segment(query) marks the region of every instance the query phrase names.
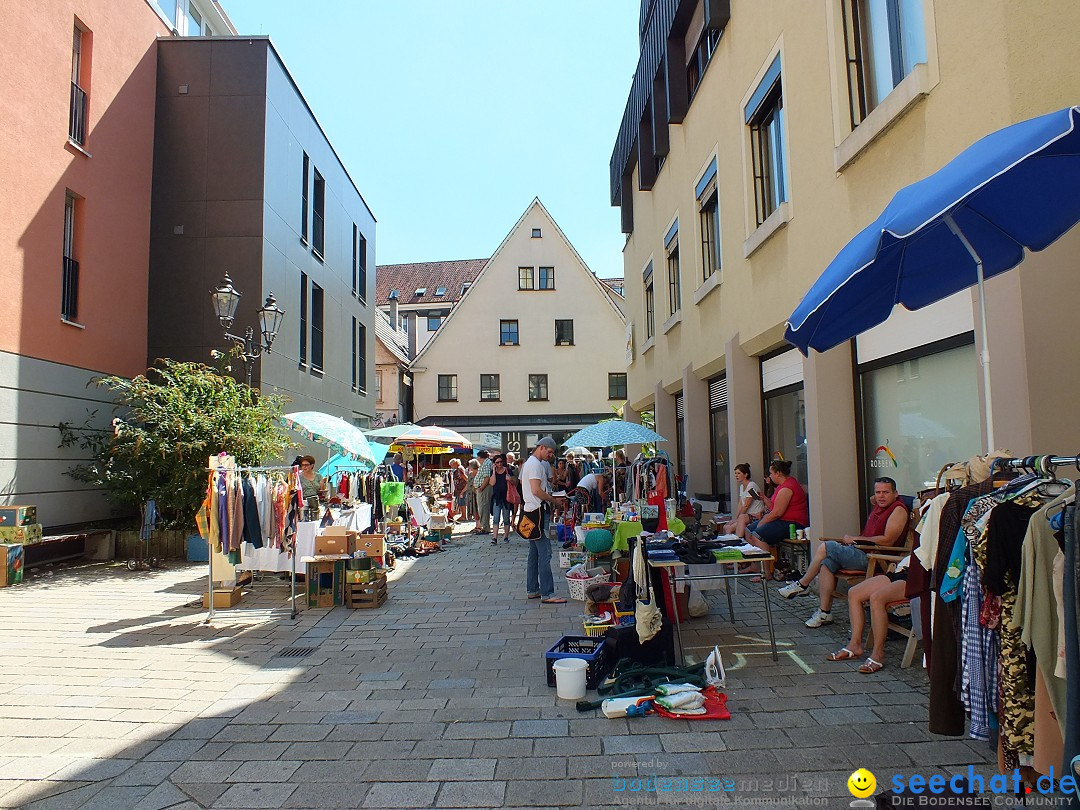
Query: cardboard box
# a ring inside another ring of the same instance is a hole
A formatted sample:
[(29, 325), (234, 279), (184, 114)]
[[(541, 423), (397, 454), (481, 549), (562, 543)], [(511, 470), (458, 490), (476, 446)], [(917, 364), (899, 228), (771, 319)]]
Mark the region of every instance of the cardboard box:
[[(219, 589), (215, 587), (214, 594), (214, 608), (218, 609), (231, 608), (240, 602), (242, 597), (241, 587), (223, 588)], [(208, 609), (209, 605), (209, 594), (204, 592), (202, 598), (202, 604), (204, 609)]]
[(0, 544), (0, 587), (6, 587), (21, 583), (23, 579), (24, 567), (24, 547), (19, 544)]
[(17, 506), (0, 506), (0, 527), (23, 526), (29, 525), (37, 523), (37, 515), (36, 506), (31, 505)]
[(0, 526), (0, 542), (26, 545), (41, 542), (43, 535), (43, 530), (41, 524), (33, 524), (22, 526)]
[(323, 529), (315, 538), (314, 556), (348, 554), (348, 530), (344, 527), (329, 526)]
[(367, 557), (371, 557), (381, 559), (385, 553), (385, 535), (379, 534), (361, 534), (354, 537), (350, 544), (350, 553), (355, 554), (358, 552)]
[(306, 564), (307, 604), (310, 608), (323, 607), (329, 608), (342, 605), (344, 600), (345, 560), (310, 562)]

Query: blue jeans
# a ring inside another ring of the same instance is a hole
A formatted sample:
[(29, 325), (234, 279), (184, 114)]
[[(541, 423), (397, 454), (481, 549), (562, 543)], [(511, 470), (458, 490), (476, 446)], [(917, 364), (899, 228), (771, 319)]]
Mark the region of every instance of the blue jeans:
[(842, 544), (836, 541), (826, 541), (826, 556), (821, 565), (829, 569), (834, 574), (843, 569), (867, 569), (868, 559), (867, 553), (854, 546)]
[(747, 525), (746, 531), (755, 535), (769, 546), (775, 546), (790, 538), (790, 526), (794, 526), (798, 529), (807, 528), (801, 524), (779, 519), (759, 526), (760, 521), (754, 521)]
[(527, 593), (532, 594), (540, 593), (543, 599), (554, 596), (555, 591), (553, 577), (551, 569), (551, 543), (546, 530), (546, 513), (541, 510), (541, 534), (537, 539), (528, 541), (529, 547), (527, 565)]
[(513, 506), (505, 502), (494, 501), (493, 503), (492, 522), (492, 535), (498, 538), (500, 526), (505, 526), (505, 533), (508, 537), (513, 528), (512, 518), (513, 512)]

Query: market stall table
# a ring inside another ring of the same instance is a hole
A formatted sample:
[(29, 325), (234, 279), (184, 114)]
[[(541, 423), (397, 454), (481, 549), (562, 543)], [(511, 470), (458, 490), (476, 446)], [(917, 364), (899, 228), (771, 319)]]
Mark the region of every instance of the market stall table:
[[(763, 552), (761, 555), (744, 555), (744, 560), (718, 561), (715, 565), (722, 573), (705, 575), (689, 572), (679, 575), (675, 569), (688, 566), (680, 560), (648, 560), (649, 566), (655, 569), (666, 569), (672, 606), (677, 605), (676, 583), (681, 582), (691, 583), (699, 581), (725, 580), (725, 586), (728, 580), (735, 580), (746, 578), (760, 577), (761, 590), (764, 603), (773, 661), (778, 661), (778, 655), (773, 621), (765, 575), (755, 572), (739, 573), (737, 563), (769, 560), (772, 556)], [(672, 608), (676, 613), (674, 620), (678, 650), (678, 661), (681, 665), (685, 660), (681, 631), (681, 624), (678, 620), (677, 609)], [(729, 589), (728, 594), (729, 613), (734, 622), (734, 611)], [(730, 571), (724, 572), (729, 565)]]

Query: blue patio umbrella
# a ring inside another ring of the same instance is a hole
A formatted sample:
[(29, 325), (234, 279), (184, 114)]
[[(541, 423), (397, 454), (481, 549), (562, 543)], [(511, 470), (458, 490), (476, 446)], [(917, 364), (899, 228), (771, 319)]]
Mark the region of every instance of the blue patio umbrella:
[(1015, 267), (1024, 259), (1024, 250), (1042, 251), (1080, 220), (1080, 107), (1074, 106), (1006, 127), (974, 143), (936, 173), (897, 192), (880, 216), (845, 246), (816, 281), (788, 320), (785, 338), (807, 355), (809, 349), (827, 350), (885, 321), (897, 303), (913, 311), (976, 284), (979, 288), (983, 369), (989, 449), (994, 449), (983, 280)]
[(358, 472), (371, 470), (383, 461), (389, 446), (372, 442), (370, 446), (373, 456), (373, 463), (366, 460), (359, 460), (339, 453), (331, 456), (319, 469), (319, 474), (324, 477), (330, 478), (340, 472)]
[(287, 427), (299, 433), (308, 439), (328, 447), (329, 449), (375, 465), (373, 451), (360, 429), (335, 416), (319, 412), (299, 412), (283, 415), (280, 420)]
[(562, 444), (570, 447), (577, 446), (601, 448), (613, 447), (628, 444), (640, 444), (667, 441), (664, 437), (646, 427), (618, 419), (603, 421), (580, 430)]

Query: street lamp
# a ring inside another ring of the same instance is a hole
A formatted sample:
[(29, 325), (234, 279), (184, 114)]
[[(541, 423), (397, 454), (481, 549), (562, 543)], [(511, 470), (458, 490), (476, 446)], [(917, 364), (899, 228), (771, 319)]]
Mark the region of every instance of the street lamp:
[(261, 335), (261, 342), (256, 346), (253, 327), (247, 326), (243, 338), (230, 332), (242, 293), (238, 292), (233, 286), (231, 278), (227, 274), (215, 290), (210, 292), (214, 311), (225, 333), (226, 340), (232, 341), (239, 347), (246, 369), (248, 387), (252, 382), (252, 363), (264, 353), (270, 353), (285, 313), (277, 305), (276, 299), (272, 293), (268, 295), (262, 308), (258, 310)]

